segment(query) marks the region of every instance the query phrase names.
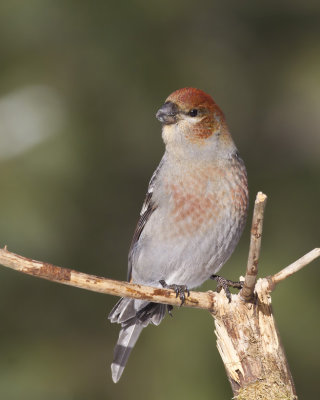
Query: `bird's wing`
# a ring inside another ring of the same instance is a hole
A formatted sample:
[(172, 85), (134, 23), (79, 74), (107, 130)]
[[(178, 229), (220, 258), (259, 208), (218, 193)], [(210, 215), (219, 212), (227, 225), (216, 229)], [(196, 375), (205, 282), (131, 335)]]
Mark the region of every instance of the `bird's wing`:
[(149, 183), (148, 190), (142, 208), (140, 212), (140, 217), (137, 224), (132, 240), (129, 252), (128, 259), (128, 281), (131, 281), (132, 267), (133, 255), (138, 241), (144, 228), (150, 217), (157, 207), (157, 205), (153, 198), (153, 193), (156, 181), (164, 161), (164, 156), (157, 168), (154, 172)]

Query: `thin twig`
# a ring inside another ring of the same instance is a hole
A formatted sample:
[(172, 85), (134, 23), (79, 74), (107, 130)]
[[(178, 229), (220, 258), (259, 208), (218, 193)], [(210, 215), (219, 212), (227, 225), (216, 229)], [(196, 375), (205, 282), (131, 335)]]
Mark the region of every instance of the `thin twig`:
[(252, 224), (251, 233), (249, 253), (247, 266), (244, 284), (242, 289), (240, 293), (241, 298), (245, 301), (250, 301), (253, 295), (254, 290), (257, 277), (258, 269), (258, 264), (260, 251), (263, 222), (264, 211), (266, 203), (267, 196), (261, 192), (258, 192), (255, 202)]
[(270, 290), (273, 290), (276, 285), (277, 284), (295, 273), (317, 258), (320, 257), (320, 248), (316, 248), (311, 251), (303, 256), (302, 257), (291, 264), (274, 275), (270, 277), (268, 277)]
[[(147, 300), (158, 303), (169, 304), (175, 306), (181, 306), (181, 301), (173, 290), (158, 288), (112, 280), (105, 278), (78, 272), (74, 270), (60, 267), (50, 264), (29, 259), (8, 251), (6, 247), (0, 250), (0, 263), (4, 266), (26, 274), (63, 284), (101, 293), (125, 297)], [(189, 296), (185, 299), (184, 306), (189, 307), (205, 309), (213, 311), (216, 293), (212, 292), (197, 292), (191, 291)]]

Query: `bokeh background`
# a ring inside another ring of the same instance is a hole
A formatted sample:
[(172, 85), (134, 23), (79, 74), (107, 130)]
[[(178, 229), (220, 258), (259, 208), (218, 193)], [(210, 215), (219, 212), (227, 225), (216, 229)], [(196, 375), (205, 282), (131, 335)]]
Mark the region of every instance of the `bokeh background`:
[[(209, 92), (225, 112), (232, 134), (247, 166), (250, 185), (250, 221), (255, 194), (259, 189), (268, 194), (260, 268), (260, 275), (272, 274), (320, 244), (319, 226), (320, 176), (320, 2), (307, 0), (258, 2), (233, 0), (228, 2), (203, 0), (121, 1), (3, 0), (0, 4), (0, 243), (19, 254), (85, 272), (125, 280), (128, 248), (150, 176), (160, 160), (164, 149), (155, 112), (169, 93), (181, 87), (194, 86)], [(148, 399), (227, 399), (233, 397), (215, 346), (213, 319), (204, 311), (185, 309), (175, 310), (173, 319), (167, 318), (158, 328), (150, 327), (143, 332), (119, 384), (112, 384), (109, 368), (119, 327), (110, 324), (105, 317), (117, 299), (40, 280), (0, 268), (0, 398), (4, 400)], [(319, 260), (280, 285), (273, 295), (274, 311), (300, 398), (313, 399), (318, 395), (319, 365)], [(236, 251), (223, 270), (223, 275), (234, 280), (244, 273), (249, 241), (249, 223)], [(202, 289), (214, 288), (212, 281)]]

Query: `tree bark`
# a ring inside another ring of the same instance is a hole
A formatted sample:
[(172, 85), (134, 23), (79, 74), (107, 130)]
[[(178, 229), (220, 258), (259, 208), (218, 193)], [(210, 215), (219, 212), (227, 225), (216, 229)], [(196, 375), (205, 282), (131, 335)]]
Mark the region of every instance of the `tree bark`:
[[(251, 238), (247, 268), (243, 287), (238, 295), (233, 295), (230, 303), (224, 292), (191, 292), (182, 306), (207, 309), (214, 318), (215, 322), (218, 349), (223, 361), (235, 398), (239, 400), (279, 400), (292, 400), (297, 399), (294, 384), (273, 316), (271, 305), (271, 293), (277, 284), (301, 269), (315, 259), (320, 256), (320, 248), (316, 248), (276, 274), (256, 281), (258, 270), (258, 261), (261, 242), (263, 215), (266, 200), (266, 196), (259, 192), (256, 199), (251, 234)], [(0, 263), (4, 266), (29, 275), (72, 286), (101, 293), (146, 300), (159, 303), (181, 306), (181, 302), (173, 290), (164, 289), (111, 280), (103, 277), (81, 273), (73, 270), (26, 258), (8, 251), (6, 246), (0, 252)]]
[(233, 295), (231, 304), (222, 295), (217, 298), (215, 311), (212, 312), (215, 322), (218, 349), (223, 361), (235, 398), (239, 400), (264, 399), (272, 400), (281, 399), (297, 399), (294, 383), (291, 374), (275, 323), (272, 312), (270, 290), (268, 279), (259, 279), (256, 285), (254, 299), (250, 302), (243, 302), (240, 296)]

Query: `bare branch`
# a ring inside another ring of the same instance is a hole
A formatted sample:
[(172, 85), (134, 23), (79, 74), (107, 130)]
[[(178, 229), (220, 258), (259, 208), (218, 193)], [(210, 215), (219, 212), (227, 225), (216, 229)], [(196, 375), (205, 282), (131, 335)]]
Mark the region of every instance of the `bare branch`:
[(240, 296), (243, 300), (247, 302), (252, 298), (254, 290), (257, 277), (258, 269), (258, 264), (260, 251), (263, 222), (264, 211), (266, 203), (267, 196), (261, 192), (258, 192), (255, 202), (252, 224), (251, 233), (249, 253), (244, 285), (240, 292)]
[[(26, 258), (8, 251), (6, 247), (0, 250), (0, 263), (4, 266), (26, 274), (63, 284), (101, 293), (124, 297), (127, 297), (152, 301), (157, 303), (170, 304), (174, 306), (181, 306), (181, 301), (172, 290), (158, 288), (118, 281), (79, 272), (71, 269), (63, 268), (47, 263), (45, 263)], [(189, 307), (205, 309), (213, 311), (216, 293), (212, 292), (197, 292), (191, 291), (190, 296), (186, 298), (184, 306)]]
[(268, 280), (260, 278), (256, 283), (255, 292), (258, 300), (250, 304), (246, 303), (238, 296), (234, 296), (231, 303), (227, 301), (226, 296), (217, 296), (215, 310), (212, 314), (215, 320), (217, 347), (223, 361), (227, 375), (233, 391), (234, 399), (241, 400), (260, 399), (277, 400), (275, 399), (297, 400), (293, 379), (290, 370), (275, 322), (271, 305), (271, 297), (268, 291)]
[[(274, 275), (261, 279), (256, 283), (264, 212), (267, 196), (259, 192), (256, 198), (251, 232), (249, 255), (244, 286), (240, 292), (240, 296), (233, 295), (232, 302), (228, 301), (224, 293), (202, 292), (191, 292), (184, 305), (190, 307), (206, 309), (210, 311), (215, 320), (217, 339), (217, 346), (225, 366), (236, 399), (266, 398), (265, 392), (268, 398), (284, 398), (293, 400), (297, 399), (293, 381), (272, 313), (270, 293), (277, 284), (302, 268), (320, 255), (320, 248), (316, 248), (298, 260)], [(179, 306), (181, 302), (174, 291), (170, 290), (116, 281), (37, 261), (9, 252), (6, 247), (0, 250), (0, 264), (10, 268), (33, 276), (68, 285), (100, 293), (133, 298), (154, 302)], [(245, 304), (252, 296), (254, 291), (259, 301), (249, 304)]]
[(320, 257), (320, 248), (316, 248), (306, 254), (296, 261), (272, 276), (267, 278), (269, 281), (269, 286), (270, 290), (273, 290), (278, 283), (292, 275), (310, 263), (315, 259), (319, 257)]

